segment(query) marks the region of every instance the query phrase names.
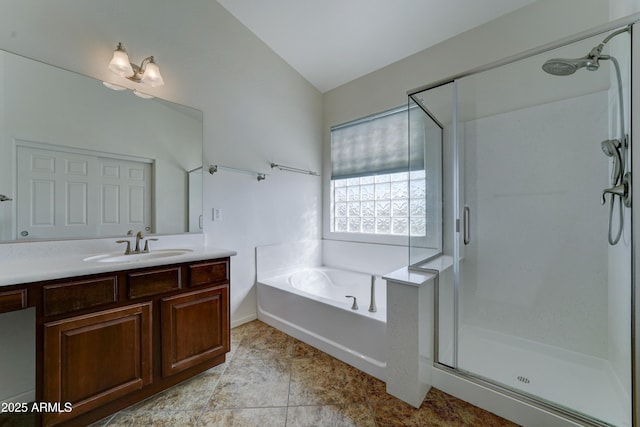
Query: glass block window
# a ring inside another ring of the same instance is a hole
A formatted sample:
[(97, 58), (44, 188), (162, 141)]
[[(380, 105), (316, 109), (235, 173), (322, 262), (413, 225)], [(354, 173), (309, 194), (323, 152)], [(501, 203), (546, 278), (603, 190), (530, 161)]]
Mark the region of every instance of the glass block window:
[(426, 232), (425, 170), (410, 171), (385, 174), (335, 179), (331, 180), (331, 232), (346, 233), (356, 233), (403, 236), (424, 236)]
[[(426, 152), (424, 141), (426, 137), (423, 124), (415, 120), (416, 115), (412, 113), (408, 105), (379, 113), (331, 128), (330, 233), (360, 234), (365, 241), (390, 242), (401, 242), (400, 237), (423, 238), (427, 235), (429, 211), (426, 202), (429, 198), (426, 184), (428, 175), (425, 171)], [(411, 124), (413, 139), (421, 143), (409, 144), (409, 132)], [(385, 236), (381, 240), (376, 236)]]

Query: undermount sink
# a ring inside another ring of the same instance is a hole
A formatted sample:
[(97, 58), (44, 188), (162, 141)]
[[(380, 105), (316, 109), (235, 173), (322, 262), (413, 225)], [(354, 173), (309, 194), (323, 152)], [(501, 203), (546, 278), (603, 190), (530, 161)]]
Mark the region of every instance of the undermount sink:
[(187, 254), (193, 251), (190, 249), (160, 249), (145, 253), (138, 253), (126, 255), (119, 253), (102, 254), (84, 258), (84, 261), (89, 262), (112, 263), (116, 263), (131, 262), (163, 258), (174, 257)]

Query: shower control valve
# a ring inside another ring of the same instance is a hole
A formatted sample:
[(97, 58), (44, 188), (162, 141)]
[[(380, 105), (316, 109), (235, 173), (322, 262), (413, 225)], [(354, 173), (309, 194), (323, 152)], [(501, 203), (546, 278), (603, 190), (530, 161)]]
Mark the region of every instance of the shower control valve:
[(627, 172), (624, 176), (622, 182), (620, 185), (604, 189), (602, 195), (602, 204), (604, 205), (606, 202), (605, 195), (608, 193), (613, 195), (610, 197), (619, 196), (626, 207), (631, 207), (631, 194), (630, 190), (631, 178), (631, 173)]

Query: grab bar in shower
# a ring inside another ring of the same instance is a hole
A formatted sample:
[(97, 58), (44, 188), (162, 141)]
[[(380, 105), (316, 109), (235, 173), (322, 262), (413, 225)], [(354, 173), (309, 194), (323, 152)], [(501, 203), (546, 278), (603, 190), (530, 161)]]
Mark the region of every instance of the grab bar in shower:
[(469, 245), (470, 241), (470, 208), (467, 206), (464, 207), (463, 216), (463, 241), (465, 245)]

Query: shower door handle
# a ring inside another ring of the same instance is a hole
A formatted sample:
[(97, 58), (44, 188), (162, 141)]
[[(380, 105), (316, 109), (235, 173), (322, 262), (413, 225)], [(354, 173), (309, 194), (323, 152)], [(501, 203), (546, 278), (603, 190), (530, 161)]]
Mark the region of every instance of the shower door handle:
[(463, 212), (463, 241), (465, 245), (469, 245), (470, 241), (470, 208), (467, 206), (465, 206)]

